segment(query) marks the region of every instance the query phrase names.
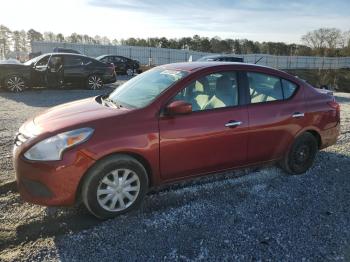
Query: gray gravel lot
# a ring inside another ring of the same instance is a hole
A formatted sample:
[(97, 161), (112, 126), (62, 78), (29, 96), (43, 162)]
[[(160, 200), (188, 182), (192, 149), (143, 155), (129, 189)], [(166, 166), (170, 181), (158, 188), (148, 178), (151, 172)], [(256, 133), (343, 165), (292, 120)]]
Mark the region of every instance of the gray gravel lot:
[(46, 260), (75, 261), (94, 261), (98, 260), (115, 261), (154, 261), (163, 260), (168, 261), (227, 260), (250, 261), (350, 261), (350, 94), (340, 93), (335, 94), (342, 107), (342, 134), (337, 144), (319, 153), (314, 167), (306, 174), (299, 176), (288, 176), (276, 167), (269, 167), (229, 172), (161, 188), (152, 192), (147, 196), (141, 209), (108, 221), (101, 222), (90, 216), (83, 207), (65, 208), (46, 208), (22, 202), (12, 182), (14, 174), (11, 162), (12, 137), (24, 120), (34, 114), (50, 106), (111, 91), (113, 87), (98, 91), (76, 90), (42, 90), (30, 91), (20, 94), (0, 93), (0, 261)]

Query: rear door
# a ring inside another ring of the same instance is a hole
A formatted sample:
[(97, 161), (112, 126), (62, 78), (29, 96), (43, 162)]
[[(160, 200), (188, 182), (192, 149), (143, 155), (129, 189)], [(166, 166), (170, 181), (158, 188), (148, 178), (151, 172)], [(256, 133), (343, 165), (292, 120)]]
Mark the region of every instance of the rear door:
[(167, 116), (161, 117), (159, 121), (160, 137), (160, 167), (162, 179), (167, 180), (173, 180), (189, 176), (197, 175), (244, 165), (247, 159), (247, 140), (248, 118), (246, 106), (240, 104), (238, 82), (238, 72), (220, 72), (203, 76), (182, 89), (171, 101), (182, 100), (192, 104), (193, 112), (187, 115)]
[(256, 163), (281, 158), (293, 140), (296, 133), (304, 127), (305, 123), (304, 118), (305, 106), (302, 92), (295, 83), (277, 76), (255, 72), (246, 72), (246, 76), (249, 84), (249, 92), (250, 104), (248, 107), (249, 121), (250, 123), (248, 143), (248, 156), (249, 163)]
[(69, 85), (77, 83), (81, 83), (83, 79), (85, 76), (84, 70), (84, 66), (85, 66), (83, 57), (79, 56), (71, 55), (68, 55), (64, 56), (64, 82)]

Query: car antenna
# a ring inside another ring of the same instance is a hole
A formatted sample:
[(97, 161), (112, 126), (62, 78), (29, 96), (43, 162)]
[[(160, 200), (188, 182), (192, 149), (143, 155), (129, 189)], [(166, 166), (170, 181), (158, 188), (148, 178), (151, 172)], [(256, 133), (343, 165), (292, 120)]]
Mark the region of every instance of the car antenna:
[(254, 64), (256, 64), (263, 59), (263, 56), (259, 58)]

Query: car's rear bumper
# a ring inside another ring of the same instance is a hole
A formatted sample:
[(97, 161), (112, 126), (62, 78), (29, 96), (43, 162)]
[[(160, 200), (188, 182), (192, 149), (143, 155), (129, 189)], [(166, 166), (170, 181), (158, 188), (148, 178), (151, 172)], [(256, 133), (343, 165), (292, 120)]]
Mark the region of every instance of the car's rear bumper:
[(336, 123), (338, 124), (334, 127), (324, 130), (320, 132), (321, 138), (321, 144), (320, 149), (322, 149), (330, 146), (335, 144), (340, 134), (340, 123)]
[(58, 161), (48, 161), (44, 162), (36, 161), (27, 161), (21, 154), (20, 149), (14, 148), (14, 164), (16, 175), (17, 185), (21, 196), (25, 201), (37, 204), (49, 206), (69, 206), (74, 204), (76, 200), (78, 187), (83, 176), (87, 170), (95, 161), (86, 154), (80, 151), (74, 152), (66, 152), (62, 160)]

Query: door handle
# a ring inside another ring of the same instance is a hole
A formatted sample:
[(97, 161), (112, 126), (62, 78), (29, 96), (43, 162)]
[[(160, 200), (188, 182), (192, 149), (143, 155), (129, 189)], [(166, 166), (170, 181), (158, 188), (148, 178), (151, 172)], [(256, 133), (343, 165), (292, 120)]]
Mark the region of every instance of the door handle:
[(294, 112), (296, 113), (293, 113), (292, 117), (295, 118), (299, 118), (304, 117), (304, 113), (298, 112)]
[(229, 121), (229, 122), (225, 124), (225, 127), (233, 128), (234, 127), (240, 126), (242, 123), (241, 121)]

